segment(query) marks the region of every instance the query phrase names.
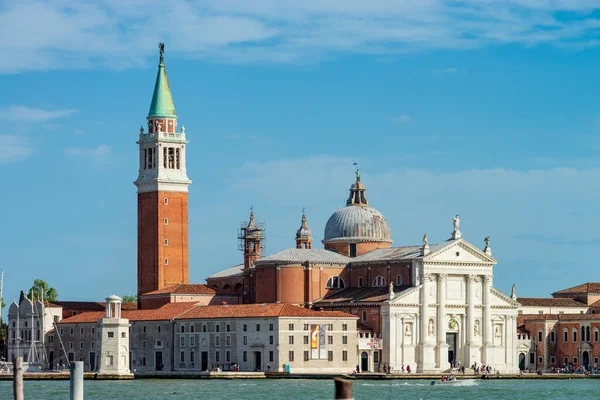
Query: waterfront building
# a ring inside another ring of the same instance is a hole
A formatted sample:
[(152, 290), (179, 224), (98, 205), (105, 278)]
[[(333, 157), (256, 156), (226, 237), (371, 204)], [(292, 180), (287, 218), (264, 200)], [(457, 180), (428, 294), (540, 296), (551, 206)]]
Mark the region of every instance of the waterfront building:
[[(123, 310), (121, 327), (130, 324), (128, 331), (120, 329), (117, 336), (128, 335), (128, 355), (124, 345), (118, 352), (120, 358), (131, 358), (127, 367), (133, 371), (204, 371), (218, 369), (232, 371), (235, 363), (240, 371), (309, 372), (350, 373), (356, 365), (358, 340), (356, 329), (357, 317), (343, 312), (315, 311), (289, 304), (266, 304), (209, 306), (193, 302), (167, 303), (157, 309)], [(109, 339), (102, 326), (108, 322), (101, 311), (83, 313), (60, 321), (53, 342), (58, 343), (59, 336), (65, 345), (66, 359), (83, 361), (86, 370), (102, 372), (106, 361), (96, 359)], [(56, 345), (51, 348), (57, 354), (62, 350)], [(116, 329), (116, 324), (108, 324), (108, 329)]]
[(599, 367), (600, 355), (600, 289), (600, 283), (591, 282), (554, 292), (550, 298), (525, 298), (517, 297), (517, 301), (521, 304), (518, 312), (518, 329), (517, 333), (519, 342), (518, 350), (519, 366), (522, 370), (546, 370), (569, 367), (575, 369), (583, 366), (588, 372)]
[(98, 352), (99, 356), (98, 369), (98, 374), (121, 375), (130, 373), (130, 366), (129, 359), (130, 355), (129, 348), (130, 341), (129, 334), (129, 327), (131, 326), (128, 319), (122, 317), (121, 303), (121, 299), (114, 294), (106, 298), (106, 312), (104, 317), (98, 320), (98, 339), (99, 347)]

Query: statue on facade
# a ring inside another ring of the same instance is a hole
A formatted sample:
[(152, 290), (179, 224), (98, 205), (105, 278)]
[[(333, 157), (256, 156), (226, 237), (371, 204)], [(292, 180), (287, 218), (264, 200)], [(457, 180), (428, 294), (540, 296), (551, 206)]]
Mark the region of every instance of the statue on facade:
[(423, 237), (423, 244), (424, 246), (428, 246), (428, 235), (426, 232)]
[(393, 282), (390, 282), (388, 295), (388, 299), (391, 300), (393, 298), (394, 294), (394, 287)]
[(488, 248), (489, 248), (491, 239), (490, 236), (486, 236), (488, 237), (485, 237), (484, 242), (485, 240), (485, 247)]
[(143, 134), (144, 132), (144, 128), (142, 125), (140, 128), (140, 134)]
[(406, 325), (405, 330), (405, 336), (408, 337), (412, 335), (411, 326), (410, 322), (409, 324)]
[(164, 43), (159, 43), (158, 47), (159, 47), (160, 56), (163, 57), (164, 53)]
[(459, 231), (460, 220), (459, 215), (457, 215), (453, 218), (454, 230), (455, 232)]
[(517, 296), (516, 298), (516, 285), (514, 284), (512, 285), (511, 294), (511, 298), (514, 300), (516, 300)]
[(479, 320), (475, 320), (474, 327), (474, 336), (479, 336), (480, 334), (480, 324)]
[(432, 319), (430, 319), (428, 323), (428, 334), (429, 336), (433, 336), (434, 332), (434, 324)]
[(501, 337), (501, 333), (500, 328), (499, 326), (496, 326), (495, 331), (495, 336), (499, 338)]

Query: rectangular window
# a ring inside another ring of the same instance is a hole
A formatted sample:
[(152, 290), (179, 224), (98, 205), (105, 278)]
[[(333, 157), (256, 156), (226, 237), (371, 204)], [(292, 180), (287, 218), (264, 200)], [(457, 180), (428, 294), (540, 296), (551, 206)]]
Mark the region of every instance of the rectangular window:
[(185, 345), (185, 337), (181, 336), (180, 339), (180, 347), (184, 347)]
[(578, 359), (575, 355), (573, 358), (573, 364), (577, 364), (578, 363)]
[(180, 327), (180, 331), (181, 333), (185, 333), (185, 325), (182, 324)]
[(226, 362), (230, 362), (231, 360), (231, 355), (230, 351), (226, 351)]
[(333, 361), (333, 351), (328, 351), (328, 361)]
[(226, 338), (226, 345), (229, 346), (231, 345), (231, 338), (232, 337), (228, 336)]
[(348, 337), (346, 336), (342, 336), (342, 344), (346, 345), (347, 343), (347, 341)]
[(594, 332), (594, 341), (597, 342), (599, 341), (599, 332), (600, 331), (596, 330)]
[(218, 336), (215, 337), (216, 346), (220, 346), (220, 337)]
[(304, 331), (309, 331), (309, 324), (304, 324)]
[(185, 353), (186, 352), (182, 351), (180, 353), (180, 362), (183, 363), (185, 362)]
[(228, 324), (226, 326), (226, 331), (229, 332), (231, 331), (231, 326), (232, 325)]
[(361, 287), (363, 286), (363, 277), (358, 277), (358, 285), (356, 286)]
[(342, 331), (347, 331), (347, 324), (342, 324)]
[(597, 366), (599, 359), (598, 357), (594, 357), (594, 362)]
[(568, 363), (568, 357), (564, 357), (564, 365), (567, 365)]
[(243, 326), (243, 330), (244, 332), (247, 331), (247, 324), (244, 324)]
[(164, 261), (164, 265), (168, 265), (168, 258), (165, 258)]
[(273, 351), (269, 351), (269, 361), (272, 362), (274, 361), (274, 353)]
[(551, 342), (555, 342), (555, 331), (551, 331), (550, 334), (550, 338)]
[(82, 326), (80, 329), (80, 335), (83, 335), (84, 333), (84, 329)]
[(216, 330), (216, 332), (220, 332), (220, 326), (218, 323), (215, 328)]
[(562, 332), (564, 333), (564, 339), (563, 337), (564, 343), (566, 343), (568, 342), (568, 332), (566, 331)]
[(328, 344), (331, 345), (333, 344), (333, 336), (330, 335), (326, 338), (328, 338), (327, 341), (328, 339)]
[(289, 330), (292, 331), (294, 330), (294, 324), (289, 324)]
[(73, 342), (70, 342), (69, 345), (69, 349), (73, 349)]
[(194, 351), (191, 351), (190, 354), (190, 361), (192, 364), (195, 360)]
[(246, 362), (247, 362), (247, 351), (244, 351), (243, 354), (243, 361)]
[(215, 356), (215, 361), (218, 362), (220, 361), (220, 352), (218, 351), (216, 351)]
[(146, 357), (143, 357), (142, 360), (142, 366), (146, 366)]
[(535, 364), (535, 353), (530, 353), (530, 361), (529, 359), (530, 364)]
[(355, 243), (351, 243), (349, 249), (350, 257), (356, 257), (357, 253), (357, 244)]
[(91, 329), (91, 334), (94, 335), (95, 335), (95, 329), (93, 326)]
[(202, 325), (202, 332), (206, 333), (207, 331), (207, 325)]
[(342, 361), (347, 361), (347, 351), (342, 351)]
[(333, 331), (333, 324), (328, 324), (327, 327), (328, 325), (328, 330)]
[(272, 344), (270, 345), (274, 344), (274, 338), (275, 337), (271, 336), (269, 338), (269, 344)]
[(159, 325), (157, 325), (157, 332), (160, 333), (161, 331), (161, 326)]
[(269, 331), (273, 331), (274, 329), (274, 324), (270, 324), (269, 327)]
[[(54, 336), (49, 336), (49, 343), (53, 344), (54, 342)], [(14, 340), (14, 333), (16, 332), (11, 332), (13, 338)]]
[(111, 332), (107, 332), (107, 337), (109, 338), (113, 338), (114, 336), (114, 332), (110, 331)]
[(142, 342), (142, 348), (146, 348), (146, 342), (144, 339)]
[(256, 324), (256, 330), (257, 332), (260, 331), (260, 324)]
[(164, 225), (168, 225), (168, 218), (164, 218)]
[(573, 342), (577, 342), (577, 331), (575, 330), (571, 333), (573, 333)]
[(147, 332), (147, 327), (146, 326), (142, 326), (142, 332), (145, 333)]
[(72, 328), (70, 328), (70, 334), (73, 335), (74, 333), (74, 329)]
[(365, 322), (367, 321), (367, 311), (362, 311), (361, 316), (362, 321)]
[(156, 344), (155, 347), (162, 347), (162, 340), (156, 340)]
[(540, 356), (538, 358), (538, 364), (543, 364), (543, 358), (544, 357)]
[(540, 330), (538, 333), (538, 342), (542, 342), (543, 338), (542, 340), (542, 333)]
[(379, 353), (380, 352), (376, 351), (373, 353), (374, 359), (374, 363), (379, 363)]
[(193, 333), (195, 332), (195, 325), (191, 324), (193, 325), (190, 325), (190, 332)]
[(80, 342), (80, 347), (79, 345), (80, 349), (83, 349), (84, 348), (83, 343), (84, 342)]
[(308, 343), (309, 345), (309, 336), (305, 335), (303, 338), (303, 344), (307, 345)]
[(396, 284), (397, 286), (401, 286), (403, 282), (403, 280), (402, 275), (397, 275), (396, 278)]
[(121, 336), (122, 338), (126, 338), (126, 334), (128, 333), (125, 332), (121, 332)]
[(243, 336), (243, 345), (247, 345), (247, 336)]
[(294, 353), (293, 351), (289, 351), (288, 358), (290, 362), (293, 362), (294, 360)]
[(289, 337), (289, 344), (292, 345), (294, 344), (294, 337), (295, 336), (291, 335)]
[(550, 359), (551, 364), (555, 364), (556, 363), (556, 359), (553, 355)]
[(190, 339), (190, 345), (191, 347), (195, 346), (195, 336), (191, 336)]
[(304, 361), (309, 361), (309, 351), (304, 351)]

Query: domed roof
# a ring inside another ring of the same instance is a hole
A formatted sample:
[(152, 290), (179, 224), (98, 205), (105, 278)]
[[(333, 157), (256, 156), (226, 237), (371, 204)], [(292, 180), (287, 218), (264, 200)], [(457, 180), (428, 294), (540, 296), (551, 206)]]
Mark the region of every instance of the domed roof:
[(329, 219), (326, 225), (323, 242), (375, 242), (382, 242), (391, 243), (391, 231), (388, 223), (383, 215), (377, 210), (368, 206), (356, 205), (352, 205), (343, 208), (335, 212)]
[(350, 191), (350, 195), (346, 203), (347, 206), (337, 211), (331, 216), (326, 224), (323, 243), (344, 242), (377, 242), (392, 243), (390, 227), (384, 216), (377, 210), (368, 206), (368, 201), (365, 195), (366, 190), (364, 186), (360, 181), (360, 175), (357, 169), (356, 176), (356, 182), (352, 184)]
[(310, 229), (308, 228), (307, 223), (306, 216), (303, 210), (301, 227), (297, 230), (296, 235), (296, 239), (306, 238), (308, 239), (312, 239), (312, 233)]

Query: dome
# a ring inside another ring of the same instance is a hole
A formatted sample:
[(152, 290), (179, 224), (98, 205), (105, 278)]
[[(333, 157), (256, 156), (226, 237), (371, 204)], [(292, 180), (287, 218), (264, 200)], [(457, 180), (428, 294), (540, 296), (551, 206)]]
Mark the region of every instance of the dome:
[(377, 210), (371, 207), (363, 205), (350, 205), (337, 211), (331, 216), (326, 224), (323, 243), (342, 242), (378, 242), (391, 243), (391, 231), (388, 223), (383, 215)]
[(301, 227), (297, 230), (296, 235), (296, 239), (301, 239), (303, 238), (312, 239), (312, 233), (310, 229), (308, 228), (307, 223), (306, 216), (303, 211)]

